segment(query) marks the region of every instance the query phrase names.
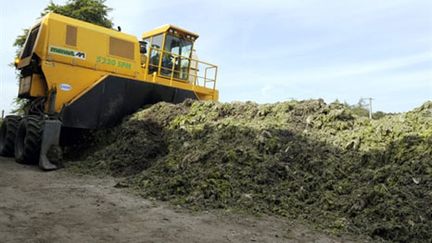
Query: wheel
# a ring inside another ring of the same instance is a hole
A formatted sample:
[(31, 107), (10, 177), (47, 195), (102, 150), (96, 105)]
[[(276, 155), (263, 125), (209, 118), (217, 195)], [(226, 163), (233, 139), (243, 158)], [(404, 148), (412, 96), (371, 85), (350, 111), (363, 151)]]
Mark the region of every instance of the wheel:
[(34, 164), (38, 163), (40, 154), (43, 125), (43, 120), (38, 116), (29, 115), (23, 118), (19, 124), (19, 125), (15, 142), (15, 160), (19, 163)]
[(5, 156), (11, 157), (14, 155), (14, 151), (15, 141), (19, 123), (22, 117), (18, 116), (6, 116), (1, 125), (0, 130), (0, 155)]

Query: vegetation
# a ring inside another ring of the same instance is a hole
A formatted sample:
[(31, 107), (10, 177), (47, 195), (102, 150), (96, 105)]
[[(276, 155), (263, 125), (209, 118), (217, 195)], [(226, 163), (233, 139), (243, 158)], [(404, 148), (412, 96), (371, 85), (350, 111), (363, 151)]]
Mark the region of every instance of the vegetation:
[[(349, 105), (349, 104), (345, 102), (344, 105), (350, 107), (350, 108), (353, 113), (354, 114), (361, 117), (369, 117), (369, 104), (363, 98), (361, 99), (360, 99), (358, 103), (353, 105)], [(386, 113), (381, 111), (377, 111), (372, 113), (372, 119), (380, 119), (385, 116), (391, 114), (386, 114)]]
[(375, 240), (400, 241), (426, 241), (432, 238), (432, 209), (430, 205), (432, 198), (432, 102), (428, 102), (413, 111), (401, 114), (385, 116), (378, 120), (370, 120), (366, 117), (356, 115), (351, 107), (339, 103), (325, 104), (322, 100), (298, 101), (261, 105), (249, 102), (243, 103), (186, 102), (178, 105), (160, 103), (136, 113), (116, 128), (96, 133), (93, 141), (92, 151), (82, 158), (83, 162), (70, 164), (73, 169), (82, 172), (116, 176), (124, 178), (121, 185), (130, 187), (144, 196), (164, 200), (196, 210), (220, 209), (240, 211), (258, 214), (272, 214), (305, 221), (329, 232), (349, 232), (368, 235)]

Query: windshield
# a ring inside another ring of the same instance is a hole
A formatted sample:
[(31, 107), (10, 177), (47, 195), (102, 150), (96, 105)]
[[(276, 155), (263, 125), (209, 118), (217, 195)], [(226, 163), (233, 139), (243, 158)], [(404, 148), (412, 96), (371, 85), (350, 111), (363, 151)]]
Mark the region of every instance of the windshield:
[(191, 57), (192, 47), (192, 42), (187, 40), (182, 39), (169, 34), (168, 34), (166, 38), (165, 51), (169, 52), (173, 54), (189, 58)]
[(39, 25), (32, 29), (28, 36), (24, 46), (23, 53), (22, 51), (21, 59), (25, 58), (31, 55), (36, 41), (37, 36), (39, 31), (40, 25)]
[(188, 79), (190, 63), (190, 59), (192, 54), (192, 48), (193, 44), (192, 41), (186, 40), (167, 33), (166, 37), (164, 49), (165, 52), (162, 57), (161, 74), (165, 76), (171, 76), (174, 78), (183, 80), (187, 81)]

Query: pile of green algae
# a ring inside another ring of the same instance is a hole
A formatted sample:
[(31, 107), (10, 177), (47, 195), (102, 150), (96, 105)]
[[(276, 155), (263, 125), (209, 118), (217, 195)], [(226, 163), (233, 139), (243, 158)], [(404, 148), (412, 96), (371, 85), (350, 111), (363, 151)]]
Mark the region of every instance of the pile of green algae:
[(200, 102), (188, 100), (178, 105), (159, 103), (135, 113), (114, 129), (96, 132), (89, 143), (92, 148), (79, 163), (72, 163), (72, 168), (81, 172), (115, 176), (124, 178), (122, 185), (127, 186), (144, 196), (164, 200), (195, 210), (220, 209), (257, 214), (269, 214), (301, 220), (327, 232), (366, 235), (376, 240), (400, 241), (429, 241), (432, 237), (432, 101), (427, 102), (422, 106), (410, 112), (386, 116), (377, 120), (356, 116), (348, 106), (338, 103), (327, 104), (320, 100), (294, 101), (260, 105), (252, 102), (219, 103), (215, 102)]

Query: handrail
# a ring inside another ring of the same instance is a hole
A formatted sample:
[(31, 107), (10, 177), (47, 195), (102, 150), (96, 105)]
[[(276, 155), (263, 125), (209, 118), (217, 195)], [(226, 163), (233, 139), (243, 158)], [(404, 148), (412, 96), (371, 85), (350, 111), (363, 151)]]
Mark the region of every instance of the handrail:
[[(153, 68), (154, 72), (160, 77), (169, 79), (171, 86), (173, 81), (180, 82), (186, 82), (194, 86), (208, 88), (214, 90), (216, 89), (216, 82), (218, 67), (210, 63), (172, 53), (158, 48), (150, 47), (147, 55), (148, 61), (147, 60), (146, 70)], [(183, 59), (187, 61), (187, 66), (181, 67)], [(166, 65), (164, 58), (169, 58), (169, 64)], [(155, 57), (155, 62), (150, 61)]]

